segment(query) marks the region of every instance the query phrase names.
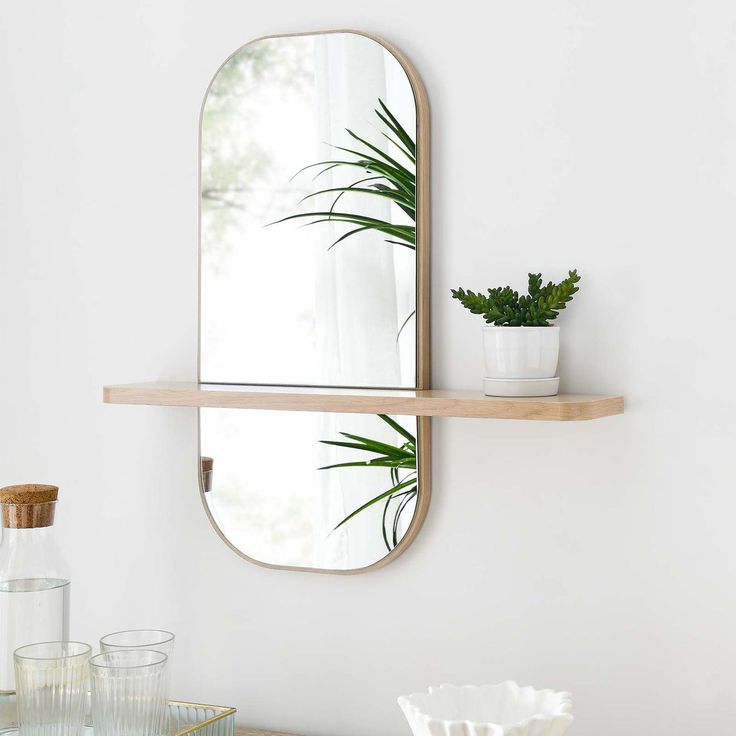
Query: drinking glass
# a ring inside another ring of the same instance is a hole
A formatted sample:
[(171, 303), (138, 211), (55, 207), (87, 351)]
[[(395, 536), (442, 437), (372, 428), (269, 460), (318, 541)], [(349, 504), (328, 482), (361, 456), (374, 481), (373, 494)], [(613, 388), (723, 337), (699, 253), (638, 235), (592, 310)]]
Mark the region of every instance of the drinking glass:
[(167, 686), (167, 655), (159, 651), (140, 649), (123, 649), (104, 652), (91, 658), (90, 665), (92, 684), (92, 711), (95, 736), (166, 736), (168, 729)]
[(14, 653), (19, 733), (23, 736), (81, 736), (84, 724), (86, 697), (89, 686), (89, 663), (92, 647), (81, 642), (59, 641), (32, 644), (20, 647)]
[(161, 630), (141, 630), (129, 630), (112, 633), (104, 636), (100, 639), (100, 647), (102, 652), (126, 649), (145, 649), (159, 651), (166, 655), (170, 658), (173, 652), (175, 637), (173, 633)]

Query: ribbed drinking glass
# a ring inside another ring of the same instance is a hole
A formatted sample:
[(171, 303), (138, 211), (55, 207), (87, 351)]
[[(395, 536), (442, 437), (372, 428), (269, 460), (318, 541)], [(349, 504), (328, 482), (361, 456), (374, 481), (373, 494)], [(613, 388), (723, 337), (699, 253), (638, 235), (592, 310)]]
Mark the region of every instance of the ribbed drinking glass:
[(167, 655), (159, 651), (140, 649), (106, 651), (91, 658), (90, 665), (92, 684), (92, 711), (95, 736), (165, 736), (168, 731), (167, 691), (168, 687)]
[(14, 656), (19, 731), (22, 736), (81, 736), (84, 724), (86, 696), (89, 688), (89, 662), (92, 648), (85, 643), (64, 641), (31, 644), (17, 649)]
[(102, 652), (126, 649), (145, 649), (159, 651), (171, 658), (175, 640), (175, 635), (171, 632), (160, 630), (147, 630), (142, 629), (122, 631), (105, 635), (100, 640), (100, 647)]

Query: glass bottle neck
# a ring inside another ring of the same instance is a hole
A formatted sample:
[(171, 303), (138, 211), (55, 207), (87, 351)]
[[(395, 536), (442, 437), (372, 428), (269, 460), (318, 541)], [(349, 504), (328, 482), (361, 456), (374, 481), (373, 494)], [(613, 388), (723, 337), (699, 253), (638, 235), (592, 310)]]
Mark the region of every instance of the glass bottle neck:
[(32, 580), (43, 581), (53, 581), (52, 587), (68, 579), (68, 573), (56, 546), (53, 526), (38, 526), (29, 528), (3, 527), (0, 543), (0, 582)]
[(6, 544), (11, 546), (44, 544), (51, 541), (54, 536), (53, 526), (45, 527), (22, 528), (6, 527), (2, 529), (2, 536), (1, 545), (5, 546)]

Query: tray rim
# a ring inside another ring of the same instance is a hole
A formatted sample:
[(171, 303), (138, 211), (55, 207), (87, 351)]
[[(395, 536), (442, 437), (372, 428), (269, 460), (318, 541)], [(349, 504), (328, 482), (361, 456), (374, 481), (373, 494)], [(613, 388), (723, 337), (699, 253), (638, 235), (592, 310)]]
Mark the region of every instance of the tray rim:
[[(192, 708), (201, 708), (216, 711), (214, 715), (200, 722), (183, 729), (176, 732), (175, 736), (185, 736), (205, 727), (213, 724), (230, 716), (234, 716), (237, 712), (237, 708), (232, 706), (225, 706), (168, 699), (166, 703), (170, 706)], [(17, 696), (16, 691), (3, 691), (0, 695), (3, 697), (14, 698)]]
[(222, 706), (209, 704), (195, 703), (186, 701), (168, 700), (168, 705), (196, 708), (204, 708), (221, 712), (197, 724), (192, 725), (187, 728), (176, 732), (176, 736), (185, 736), (198, 730), (237, 713), (237, 708), (230, 706)]

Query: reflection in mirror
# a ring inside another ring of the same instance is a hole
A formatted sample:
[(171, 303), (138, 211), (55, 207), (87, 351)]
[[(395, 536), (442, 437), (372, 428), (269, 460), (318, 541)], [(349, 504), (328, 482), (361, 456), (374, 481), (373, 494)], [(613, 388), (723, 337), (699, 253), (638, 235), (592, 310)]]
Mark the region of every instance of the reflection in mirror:
[(280, 566), (354, 571), (380, 561), (402, 541), (415, 515), (419, 490), (417, 479), (417, 418), (356, 414), (251, 411), (235, 409), (201, 409), (200, 416), (203, 460), (203, 481), (208, 471), (211, 485), (204, 495), (209, 514), (227, 541), (242, 554), (254, 560)]
[[(428, 389), (427, 262), (427, 113), (423, 87), (405, 59), (376, 40), (352, 31), (261, 39), (243, 47), (225, 62), (213, 79), (203, 105), (201, 124), (200, 272), (200, 382), (215, 383)], [(417, 534), (429, 502), (429, 419), (372, 415), (201, 409), (200, 414), (200, 472), (204, 503), (218, 532), (237, 552), (261, 564), (342, 572), (364, 569), (394, 558)]]
[(268, 38), (245, 45), (224, 64), (212, 82), (203, 107), (201, 134), (201, 333), (200, 380), (207, 382), (380, 387), (416, 387), (416, 141), (417, 119), (414, 94), (406, 72), (394, 55), (376, 41), (356, 33), (338, 33)]

